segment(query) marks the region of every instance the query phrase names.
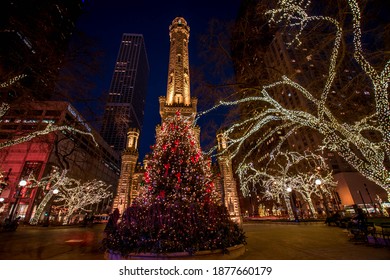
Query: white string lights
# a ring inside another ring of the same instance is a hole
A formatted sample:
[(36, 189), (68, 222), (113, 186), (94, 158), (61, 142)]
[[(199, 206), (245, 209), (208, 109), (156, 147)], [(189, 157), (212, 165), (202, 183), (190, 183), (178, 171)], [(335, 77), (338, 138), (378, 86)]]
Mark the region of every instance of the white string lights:
[(57, 169), (54, 169), (49, 176), (45, 177), (38, 181), (36, 178), (30, 175), (27, 181), (30, 182), (29, 187), (37, 188), (41, 188), (45, 191), (46, 189), (47, 193), (46, 194), (39, 204), (35, 212), (34, 216), (30, 219), (30, 224), (34, 225), (38, 224), (40, 218), (47, 205), (51, 199), (54, 195), (54, 190), (58, 190), (62, 186), (68, 185), (70, 179), (66, 175), (69, 170), (63, 170), (62, 172), (58, 172)]
[[(290, 192), (294, 191), (299, 194), (307, 204), (313, 217), (316, 218), (318, 214), (315, 208), (312, 200), (313, 198), (322, 199), (327, 196), (330, 196), (332, 190), (337, 184), (334, 180), (332, 174), (327, 165), (324, 158), (321, 156), (310, 152), (306, 152), (302, 154), (290, 151), (288, 152), (280, 152), (268, 162), (267, 166), (262, 170), (255, 169), (252, 164), (246, 164), (241, 166), (238, 170), (238, 174), (244, 196), (248, 195), (252, 189), (261, 188), (257, 190), (263, 193), (266, 199), (271, 199), (279, 203), (283, 200), (287, 207), (287, 211), (290, 219), (295, 219), (290, 200)], [(321, 180), (321, 186), (317, 186), (314, 181)], [(305, 170), (301, 170), (302, 166), (305, 166)]]
[[(0, 149), (1, 149), (26, 142), (36, 137), (48, 134), (52, 132), (59, 131), (68, 131), (72, 133), (78, 133), (84, 135), (90, 136), (96, 147), (98, 147), (99, 146), (94, 137), (92, 133), (83, 131), (67, 125), (57, 125), (50, 123), (44, 128), (46, 129), (31, 132), (24, 136), (19, 137), (14, 139), (8, 140), (0, 143)], [(9, 109), (11, 107), (6, 103), (2, 103), (0, 106), (0, 118), (4, 116)]]
[(110, 197), (113, 193), (109, 190), (112, 186), (109, 186), (104, 182), (96, 179), (82, 183), (81, 181), (69, 178), (67, 184), (61, 187), (56, 195), (54, 202), (60, 205), (62, 208), (67, 210), (64, 219), (63, 223), (66, 224), (70, 222), (70, 219), (75, 212), (81, 210), (86, 210), (86, 207), (100, 202), (104, 199)]
[(36, 180), (31, 174), (27, 180), (29, 188), (41, 188), (45, 195), (44, 197), (38, 206), (34, 216), (29, 222), (33, 225), (38, 223), (41, 216), (50, 201), (54, 196), (54, 202), (62, 209), (65, 214), (64, 220), (64, 224), (68, 223), (75, 212), (79, 210), (84, 210), (87, 206), (95, 204), (112, 195), (110, 190), (111, 186), (108, 186), (105, 182), (98, 180), (94, 180), (83, 182), (67, 176), (68, 170), (64, 170), (60, 172), (55, 169), (48, 176), (41, 179), (42, 180)]
[[(390, 158), (390, 111), (388, 89), (390, 78), (390, 61), (386, 62), (384, 68), (380, 71), (376, 70), (365, 57), (361, 41), (361, 14), (357, 0), (347, 0), (346, 2), (352, 15), (353, 27), (352, 33), (353, 39), (353, 57), (371, 83), (375, 98), (376, 114), (362, 116), (361, 120), (354, 123), (341, 123), (326, 105), (331, 87), (335, 85), (335, 78), (338, 70), (337, 65), (341, 63), (341, 49), (340, 44), (346, 33), (341, 22), (337, 19), (326, 16), (310, 16), (306, 11), (312, 1), (288, 0), (279, 0), (276, 9), (267, 11), (271, 22), (288, 25), (288, 26), (298, 28), (298, 32), (289, 44), (303, 44), (300, 38), (304, 29), (308, 28), (308, 23), (314, 21), (329, 23), (335, 29), (334, 40), (330, 54), (328, 71), (323, 75), (326, 79), (318, 99), (311, 92), (292, 78), (284, 76), (278, 81), (265, 86), (258, 90), (258, 96), (227, 102), (221, 102), (204, 113), (214, 110), (221, 106), (233, 106), (241, 104), (250, 103), (252, 107), (255, 102), (259, 102), (259, 110), (252, 116), (236, 123), (224, 132), (232, 157), (236, 157), (238, 153), (245, 153), (237, 171), (238, 175), (249, 166), (245, 163), (257, 152), (259, 147), (267, 142), (277, 132), (282, 130), (287, 134), (279, 141), (285, 141), (290, 132), (301, 127), (308, 127), (324, 136), (321, 148), (337, 153), (341, 156), (353, 167), (365, 177), (374, 182), (386, 190), (390, 199), (390, 171), (386, 163)], [(292, 88), (300, 95), (311, 103), (315, 109), (312, 113), (289, 109), (270, 95), (270, 91), (286, 86)], [(374, 141), (366, 136), (369, 131), (375, 132), (379, 139)], [(242, 149), (245, 141), (252, 141), (257, 138), (254, 144), (248, 149)], [(264, 128), (271, 124), (273, 128), (268, 134), (264, 133)], [(281, 146), (280, 143), (272, 153), (277, 153)]]
[(40, 136), (48, 134), (52, 132), (68, 130), (72, 133), (77, 133), (86, 135), (91, 136), (96, 146), (98, 146), (98, 144), (95, 139), (92, 133), (85, 132), (70, 126), (63, 125), (59, 126), (55, 125), (49, 123), (46, 127), (45, 129), (37, 131), (32, 132), (25, 136), (10, 140), (6, 141), (0, 143), (0, 149), (19, 144), (25, 142), (29, 141), (34, 138)]
[(20, 80), (28, 76), (24, 74), (20, 74), (22, 75), (18, 75), (12, 78), (7, 81), (0, 84), (0, 88), (5, 88), (10, 86)]
[(6, 113), (9, 109), (9, 105), (6, 103), (2, 103), (0, 106), (0, 118), (6, 114)]

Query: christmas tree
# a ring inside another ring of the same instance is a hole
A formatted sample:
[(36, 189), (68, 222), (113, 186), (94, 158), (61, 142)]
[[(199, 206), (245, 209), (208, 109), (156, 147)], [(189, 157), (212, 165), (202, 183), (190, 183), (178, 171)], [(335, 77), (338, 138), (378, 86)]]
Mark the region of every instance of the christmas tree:
[(232, 246), (245, 243), (245, 237), (241, 228), (230, 220), (228, 212), (218, 196), (214, 186), (210, 167), (211, 161), (204, 159), (191, 122), (183, 117), (177, 112), (175, 116), (166, 119), (159, 129), (152, 156), (144, 176), (144, 190), (139, 198), (124, 212), (122, 220), (117, 229), (108, 234), (103, 243), (106, 249), (122, 253), (124, 255), (131, 253), (148, 252), (154, 253), (183, 252), (193, 253), (202, 250), (225, 249)]

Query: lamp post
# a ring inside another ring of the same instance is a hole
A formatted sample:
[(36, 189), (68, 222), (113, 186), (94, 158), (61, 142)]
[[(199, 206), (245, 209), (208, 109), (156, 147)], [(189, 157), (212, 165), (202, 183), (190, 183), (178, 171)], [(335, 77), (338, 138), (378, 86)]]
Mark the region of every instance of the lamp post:
[(319, 189), (321, 195), (321, 199), (322, 198), (325, 209), (326, 214), (327, 218), (329, 216), (329, 212), (326, 198), (322, 190), (322, 180), (320, 179), (316, 179), (315, 182), (316, 185)]
[(374, 215), (375, 215), (377, 214), (376, 203), (374, 203), (370, 193), (368, 189), (366, 184), (364, 183), (365, 188), (368, 195), (370, 199), (371, 205), (373, 205), (374, 209)]
[(286, 205), (289, 217), (289, 220), (296, 220), (295, 213), (292, 208), (292, 204), (291, 197), (292, 188), (291, 187), (287, 187), (286, 189), (285, 200)]
[(27, 185), (27, 181), (23, 179), (19, 182), (18, 188), (16, 194), (16, 199), (12, 209), (9, 216), (9, 220), (12, 221), (14, 213), (17, 207), (19, 202), (21, 189)]
[[(51, 212), (52, 210), (52, 202), (53, 204), (52, 199), (54, 198), (51, 198), (51, 201), (49, 207), (48, 212), (45, 212), (45, 219), (43, 225), (45, 226), (49, 226)], [(52, 189), (53, 197), (59, 193), (59, 190), (58, 189), (54, 189), (53, 191)]]
[(289, 194), (290, 203), (292, 208), (293, 218), (294, 216), (295, 221), (299, 221), (298, 213), (297, 210), (296, 195), (292, 188), (290, 187), (289, 187), (286, 189)]

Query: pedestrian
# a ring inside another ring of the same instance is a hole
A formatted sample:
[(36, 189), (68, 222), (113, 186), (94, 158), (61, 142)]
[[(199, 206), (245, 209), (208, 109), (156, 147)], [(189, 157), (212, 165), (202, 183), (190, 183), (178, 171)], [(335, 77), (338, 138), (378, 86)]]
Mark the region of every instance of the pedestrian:
[(117, 208), (109, 215), (109, 219), (106, 226), (104, 230), (105, 233), (109, 234), (115, 232), (117, 228), (117, 224), (119, 219), (120, 214), (118, 209)]
[(357, 228), (362, 228), (366, 226), (367, 220), (367, 218), (362, 208), (357, 208), (357, 213), (352, 217), (351, 221), (359, 227)]
[(340, 211), (336, 211), (332, 216), (326, 218), (325, 222), (329, 227), (333, 222), (336, 226), (340, 226), (341, 216), (339, 212)]

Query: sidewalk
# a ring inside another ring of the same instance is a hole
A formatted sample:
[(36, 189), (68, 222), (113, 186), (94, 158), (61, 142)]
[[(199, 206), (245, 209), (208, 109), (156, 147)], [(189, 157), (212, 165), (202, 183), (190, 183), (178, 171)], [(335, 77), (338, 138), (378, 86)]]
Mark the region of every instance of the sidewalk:
[(270, 223), (261, 222), (259, 223), (246, 223), (243, 227), (247, 237), (247, 252), (239, 259), (254, 260), (390, 260), (390, 247), (385, 247), (377, 248), (363, 244), (355, 244), (349, 240), (348, 233), (346, 229), (335, 227), (330, 227), (322, 223)]

